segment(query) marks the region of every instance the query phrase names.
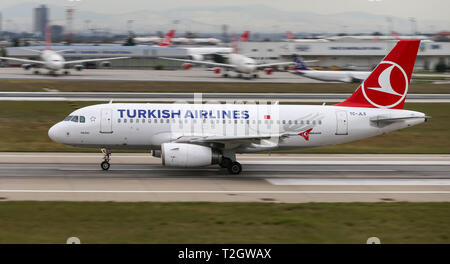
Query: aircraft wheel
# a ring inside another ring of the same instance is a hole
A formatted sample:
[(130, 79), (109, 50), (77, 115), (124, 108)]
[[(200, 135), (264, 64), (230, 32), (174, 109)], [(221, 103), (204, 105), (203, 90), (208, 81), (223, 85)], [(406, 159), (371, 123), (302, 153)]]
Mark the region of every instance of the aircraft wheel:
[(226, 73), (224, 73), (223, 76), (224, 78), (228, 78), (230, 76)]
[(107, 169), (108, 171), (110, 167), (110, 163), (105, 161), (101, 163), (101, 168), (106, 171)]
[(38, 71), (36, 69), (33, 73), (37, 75), (41, 73)]
[(240, 163), (238, 162), (232, 162), (228, 168), (228, 172), (235, 175), (240, 174), (241, 170), (242, 172), (242, 167)]
[(228, 158), (224, 157), (219, 165), (222, 168), (227, 168), (231, 165), (232, 161), (230, 158)]

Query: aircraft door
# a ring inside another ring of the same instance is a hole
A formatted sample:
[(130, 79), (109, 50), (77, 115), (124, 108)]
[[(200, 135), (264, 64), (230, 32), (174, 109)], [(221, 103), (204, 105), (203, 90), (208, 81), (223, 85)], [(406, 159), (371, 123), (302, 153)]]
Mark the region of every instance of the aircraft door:
[(112, 109), (101, 109), (100, 131), (100, 133), (112, 133)]
[(339, 110), (341, 111), (336, 111), (336, 135), (348, 135), (348, 118), (347, 111), (345, 111)]

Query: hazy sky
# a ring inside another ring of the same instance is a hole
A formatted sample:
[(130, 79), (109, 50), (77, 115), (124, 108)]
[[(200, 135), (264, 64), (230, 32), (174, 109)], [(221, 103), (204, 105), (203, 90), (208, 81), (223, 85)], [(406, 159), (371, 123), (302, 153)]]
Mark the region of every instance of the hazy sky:
[[(450, 20), (450, 0), (339, 0), (280, 0), (276, 1), (270, 0), (186, 0), (128, 0), (124, 1), (116, 0), (81, 0), (77, 3), (79, 9), (84, 10), (106, 13), (118, 13), (142, 10), (160, 10), (180, 7), (199, 6), (235, 6), (244, 5), (261, 4), (282, 10), (291, 11), (307, 11), (322, 14), (350, 11), (362, 11), (379, 14), (402, 17), (404, 18), (415, 17), (418, 19), (435, 19)], [(13, 5), (26, 2), (32, 2), (38, 4), (50, 4), (64, 5), (70, 1), (67, 0), (0, 0), (0, 10)]]

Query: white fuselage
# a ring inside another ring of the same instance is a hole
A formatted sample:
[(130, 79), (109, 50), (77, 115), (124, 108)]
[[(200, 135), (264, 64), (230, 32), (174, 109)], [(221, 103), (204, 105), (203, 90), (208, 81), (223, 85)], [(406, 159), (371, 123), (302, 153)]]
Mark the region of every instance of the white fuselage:
[[(50, 138), (57, 142), (69, 145), (84, 147), (116, 149), (160, 149), (161, 144), (175, 141), (181, 138), (208, 138), (215, 137), (240, 138), (248, 136), (261, 137), (272, 135), (271, 139), (263, 139), (250, 142), (237, 140), (230, 140), (222, 146), (223, 150), (239, 153), (246, 153), (273, 150), (303, 149), (343, 143), (382, 134), (415, 125), (425, 121), (425, 115), (419, 112), (403, 110), (330, 106), (301, 105), (209, 104), (153, 104), (115, 103), (89, 106), (74, 111), (70, 116), (77, 116), (76, 121), (62, 121), (53, 126), (49, 131)], [(373, 120), (380, 117), (388, 118), (405, 117), (412, 117), (397, 122), (387, 123), (379, 123)], [(307, 139), (297, 134), (312, 128)]]
[(257, 64), (255, 60), (246, 56), (240, 54), (236, 54), (232, 53), (233, 54), (229, 54), (226, 56), (228, 60), (228, 64), (235, 65), (235, 66), (234, 70), (239, 73), (249, 74), (253, 74), (257, 72), (258, 71), (257, 66)]
[(50, 50), (43, 50), (40, 56), (42, 61), (44, 61), (44, 67), (52, 71), (57, 71), (63, 69), (65, 60), (64, 59), (60, 54), (54, 51)]
[(292, 72), (294, 73), (308, 78), (324, 81), (345, 82), (361, 82), (369, 76), (371, 72), (357, 71), (333, 71), (311, 70), (296, 70)]

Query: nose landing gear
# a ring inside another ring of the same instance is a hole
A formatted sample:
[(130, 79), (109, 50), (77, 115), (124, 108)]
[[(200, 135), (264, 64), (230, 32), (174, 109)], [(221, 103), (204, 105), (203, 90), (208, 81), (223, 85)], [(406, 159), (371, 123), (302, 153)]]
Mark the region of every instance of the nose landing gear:
[(104, 155), (104, 160), (101, 164), (101, 168), (106, 171), (107, 170), (109, 170), (110, 166), (109, 160), (110, 162), (111, 151), (104, 148), (102, 149), (101, 150)]

